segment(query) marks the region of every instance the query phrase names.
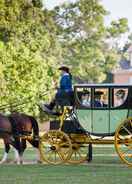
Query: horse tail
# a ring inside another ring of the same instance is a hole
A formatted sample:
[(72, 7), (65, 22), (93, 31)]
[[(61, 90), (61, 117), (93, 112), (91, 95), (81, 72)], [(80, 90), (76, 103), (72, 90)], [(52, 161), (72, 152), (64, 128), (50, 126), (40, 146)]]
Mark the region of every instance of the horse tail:
[(38, 139), (39, 137), (39, 129), (37, 120), (32, 116), (28, 116), (32, 124), (33, 132), (33, 139)]

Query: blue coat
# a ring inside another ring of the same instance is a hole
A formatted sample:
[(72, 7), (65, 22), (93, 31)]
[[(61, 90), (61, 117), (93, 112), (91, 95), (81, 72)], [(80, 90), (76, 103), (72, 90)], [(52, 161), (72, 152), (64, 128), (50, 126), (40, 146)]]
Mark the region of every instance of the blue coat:
[(71, 76), (67, 73), (66, 73), (62, 75), (60, 81), (60, 87), (58, 92), (71, 92), (72, 90), (72, 81)]
[(94, 107), (102, 107), (102, 105), (100, 101), (96, 100), (94, 102)]

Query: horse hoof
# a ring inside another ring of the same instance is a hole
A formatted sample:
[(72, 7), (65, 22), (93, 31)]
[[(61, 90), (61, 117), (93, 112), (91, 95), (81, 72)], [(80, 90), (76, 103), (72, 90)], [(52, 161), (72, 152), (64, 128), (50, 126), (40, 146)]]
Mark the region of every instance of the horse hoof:
[(15, 160), (11, 163), (17, 164), (17, 160)]
[(15, 164), (19, 165), (22, 163), (18, 162)]
[(16, 164), (19, 165), (20, 165), (22, 161), (20, 160), (16, 160)]
[(41, 160), (37, 160), (38, 165), (39, 164), (42, 164), (42, 161)]

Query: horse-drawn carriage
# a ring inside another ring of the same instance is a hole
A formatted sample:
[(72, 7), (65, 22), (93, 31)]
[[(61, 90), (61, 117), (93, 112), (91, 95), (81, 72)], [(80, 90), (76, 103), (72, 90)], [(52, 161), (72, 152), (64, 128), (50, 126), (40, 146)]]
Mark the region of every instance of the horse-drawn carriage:
[[(58, 164), (66, 162), (71, 163), (81, 163), (87, 159), (91, 160), (86, 153), (87, 152), (83, 152), (83, 148), (89, 148), (90, 151), (89, 156), (91, 156), (91, 144), (114, 144), (117, 152), (122, 161), (132, 167), (132, 85), (101, 84), (80, 84), (74, 86), (74, 103), (72, 97), (72, 106), (70, 99), (64, 104), (62, 103), (64, 98), (59, 100), (59, 106), (61, 107), (59, 111), (59, 116), (57, 117), (55, 112), (55, 119), (53, 116), (50, 122), (50, 130), (43, 135), (40, 140), (40, 151), (42, 159), (47, 162), (53, 164)], [(87, 103), (83, 103), (83, 100), (87, 100)], [(119, 100), (119, 93), (121, 98)], [(122, 90), (123, 96), (121, 93)]]
[[(10, 115), (10, 118), (3, 116), (5, 115), (0, 114), (0, 138), (4, 138), (5, 148), (5, 153), (0, 163), (2, 163), (6, 161), (9, 150), (10, 149), (9, 144), (13, 145), (16, 149), (18, 151), (17, 156), (17, 160), (20, 164), (22, 155), (26, 147), (26, 140), (28, 140), (33, 146), (37, 148), (40, 154), (42, 161), (47, 162), (51, 164), (70, 163), (80, 163), (88, 160), (89, 162), (92, 158), (92, 144), (114, 144), (116, 149), (117, 153), (123, 162), (132, 167), (132, 85), (101, 84), (80, 84), (74, 86), (74, 95), (69, 97), (65, 93), (61, 97), (57, 99), (57, 111), (50, 113), (52, 115), (52, 119), (50, 122), (50, 126), (49, 130), (42, 135), (38, 137), (39, 131), (37, 122), (34, 117), (27, 115), (18, 113)], [(15, 137), (13, 134), (10, 120), (11, 118), (12, 124), (14, 120), (18, 126), (18, 131), (19, 135)]]

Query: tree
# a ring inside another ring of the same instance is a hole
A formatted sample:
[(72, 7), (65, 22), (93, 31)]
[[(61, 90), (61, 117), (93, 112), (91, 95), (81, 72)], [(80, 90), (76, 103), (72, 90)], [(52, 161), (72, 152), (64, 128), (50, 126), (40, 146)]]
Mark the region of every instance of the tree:
[(109, 39), (117, 39), (122, 34), (126, 32), (128, 27), (127, 24), (127, 20), (123, 18), (116, 22), (114, 20), (109, 28), (105, 27), (104, 22), (104, 17), (108, 13), (104, 8), (99, 2), (98, 0), (80, 0), (75, 3), (65, 4), (60, 7), (56, 7), (55, 10), (56, 13), (55, 20), (58, 26), (58, 37), (62, 46), (63, 50), (63, 62), (73, 65), (73, 69), (74, 73), (81, 79), (86, 82), (101, 82), (105, 79), (107, 74), (116, 64), (119, 57), (118, 48), (110, 47)]
[[(47, 91), (51, 88), (53, 79), (58, 77), (56, 68), (63, 63), (72, 65), (72, 70), (75, 78), (87, 82), (101, 82), (105, 79), (106, 75), (115, 65), (119, 56), (118, 48), (114, 47), (110, 47), (109, 40), (119, 38), (127, 29), (127, 23), (126, 19), (120, 19), (119, 21), (112, 23), (110, 27), (106, 28), (104, 25), (104, 17), (107, 13), (103, 6), (99, 2), (98, 0), (80, 0), (73, 3), (65, 4), (52, 10), (47, 10), (42, 7), (42, 0), (1, 0), (0, 3), (0, 80), (1, 84), (0, 89), (0, 100), (1, 104), (9, 104), (12, 109), (12, 104), (19, 101), (20, 103), (28, 99), (29, 103), (24, 104), (23, 111), (33, 113), (38, 116), (38, 109), (36, 104), (42, 95), (42, 91)], [(48, 100), (52, 95), (51, 91), (48, 95), (42, 98)]]
[(0, 3), (0, 54), (1, 52), (0, 61), (0, 67), (1, 65), (0, 74), (1, 74), (0, 81), (2, 82), (1, 89), (1, 94), (0, 98), (1, 104), (12, 104), (17, 101), (19, 105), (19, 103), (29, 100), (25, 105), (23, 111), (38, 114), (38, 109), (35, 105), (40, 97), (42, 92), (49, 90), (51, 87), (52, 78), (57, 75), (52, 72), (56, 66), (61, 54), (61, 50), (56, 36), (56, 27), (53, 19), (52, 12), (48, 12), (47, 10), (42, 10), (42, 4), (41, 0), (37, 1), (33, 0), (19, 0), (21, 1), (13, 0), (2, 0)]

